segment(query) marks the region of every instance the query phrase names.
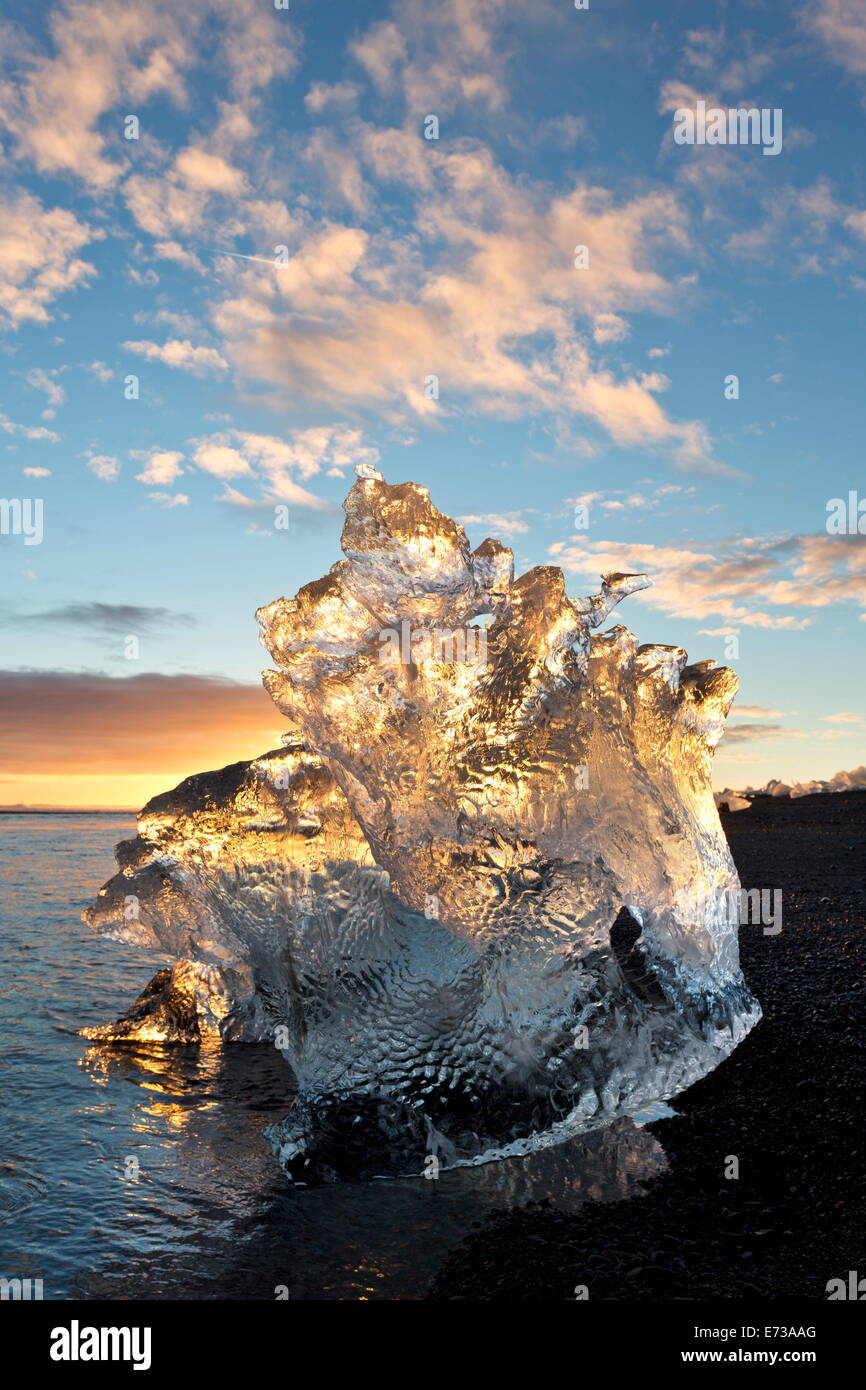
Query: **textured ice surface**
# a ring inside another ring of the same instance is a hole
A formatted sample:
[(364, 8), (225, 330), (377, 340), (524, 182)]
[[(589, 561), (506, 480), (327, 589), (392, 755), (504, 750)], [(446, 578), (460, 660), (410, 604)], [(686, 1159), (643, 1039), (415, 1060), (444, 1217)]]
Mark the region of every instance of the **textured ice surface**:
[[(737, 685), (733, 673), (668, 646), (640, 646), (625, 626), (597, 632), (617, 602), (648, 582), (640, 575), (607, 575), (596, 598), (568, 599), (561, 570), (545, 565), (515, 580), (511, 552), (490, 539), (472, 553), (462, 528), (434, 507), (425, 488), (361, 477), (347, 497), (342, 560), (322, 579), (258, 611), (262, 636), (275, 664), (264, 683), (293, 728), (285, 751), (192, 779), (144, 808), (138, 839), (120, 847), (121, 872), (103, 891), (87, 919), (108, 933), (156, 945), (181, 962), (103, 1036), (273, 1037), (296, 1073), (299, 1091), (288, 1117), (268, 1134), (287, 1172), (300, 1179), (421, 1172), (431, 1153), (445, 1167), (552, 1144), (677, 1091), (719, 1063), (760, 1016), (739, 971), (736, 931), (724, 907), (738, 882), (710, 790), (711, 758)], [(625, 941), (623, 908), (641, 928), (637, 944)]]

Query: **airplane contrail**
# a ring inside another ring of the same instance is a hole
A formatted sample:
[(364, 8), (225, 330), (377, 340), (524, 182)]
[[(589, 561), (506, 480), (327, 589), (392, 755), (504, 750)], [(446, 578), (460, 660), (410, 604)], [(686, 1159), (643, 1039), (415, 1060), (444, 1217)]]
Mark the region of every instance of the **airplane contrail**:
[(253, 261), (258, 261), (273, 266), (277, 263), (271, 258), (270, 258), (224, 250), (215, 250), (208, 248), (201, 248), (207, 250), (209, 254), (216, 256), (221, 255)]

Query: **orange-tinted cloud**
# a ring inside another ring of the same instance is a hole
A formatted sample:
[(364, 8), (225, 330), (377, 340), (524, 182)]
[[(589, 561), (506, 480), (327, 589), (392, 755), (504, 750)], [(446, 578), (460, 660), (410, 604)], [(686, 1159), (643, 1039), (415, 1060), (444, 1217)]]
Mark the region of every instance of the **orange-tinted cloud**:
[(860, 536), (836, 536), (819, 533), (778, 538), (754, 537), (716, 543), (712, 548), (696, 545), (679, 547), (581, 538), (552, 545), (548, 551), (567, 572), (582, 576), (586, 582), (605, 572), (649, 572), (654, 586), (637, 600), (676, 617), (698, 621), (719, 618), (729, 623), (763, 628), (796, 630), (810, 625), (814, 618), (791, 613), (767, 613), (768, 607), (821, 609), (836, 603), (866, 604), (866, 545)]
[(143, 674), (128, 678), (56, 671), (4, 671), (0, 673), (0, 804), (93, 805), (141, 805), (148, 797), (177, 783), (184, 776), (251, 757), (277, 745), (286, 725), (261, 687), (204, 676)]

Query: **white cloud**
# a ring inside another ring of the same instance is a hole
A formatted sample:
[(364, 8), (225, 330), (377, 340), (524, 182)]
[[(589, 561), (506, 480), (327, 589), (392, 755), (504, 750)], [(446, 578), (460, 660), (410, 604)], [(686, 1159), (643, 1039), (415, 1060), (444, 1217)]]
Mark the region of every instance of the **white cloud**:
[[(199, 63), (228, 66), (230, 91), (241, 107), (254, 104), (265, 86), (276, 77), (290, 74), (297, 62), (298, 33), (287, 18), (253, 0), (188, 0), (181, 6), (173, 0), (150, 0), (147, 5), (130, 5), (122, 0), (66, 0), (48, 10), (48, 41), (41, 45), (33, 43), (20, 54), (19, 75), (0, 84), (0, 105), (14, 140), (15, 153), (42, 174), (72, 173), (97, 190), (114, 186), (128, 168), (126, 142), (121, 139), (125, 114), (137, 114), (146, 128), (145, 111), (152, 99), (163, 96), (181, 107), (187, 100), (187, 74)], [(112, 112), (114, 127), (105, 119)]]
[[(202, 438), (197, 442), (193, 457), (195, 464), (204, 471), (223, 480), (236, 477), (248, 477), (256, 480), (260, 488), (262, 500), (290, 502), (300, 506), (320, 509), (326, 506), (323, 500), (300, 485), (295, 477), (306, 480), (321, 472), (340, 472), (359, 463), (375, 464), (379, 462), (379, 451), (365, 442), (360, 431), (346, 426), (324, 426), (294, 431), (288, 439), (237, 430), (231, 430)], [(222, 499), (239, 506), (256, 504), (227, 486)]]
[(355, 84), (348, 82), (329, 83), (316, 81), (311, 86), (304, 99), (305, 105), (310, 112), (317, 115), (329, 109), (340, 109), (353, 105), (358, 98), (359, 90)]
[(199, 274), (203, 275), (207, 273), (205, 264), (201, 257), (174, 239), (153, 242), (153, 253), (157, 258), (172, 261)]
[(127, 265), (125, 272), (132, 283), (143, 288), (152, 289), (159, 283), (159, 277), (155, 271), (150, 267), (140, 271), (136, 266)]
[(593, 337), (598, 344), (622, 341), (630, 335), (630, 327), (622, 317), (613, 313), (603, 313), (596, 316), (593, 329)]
[[(47, 13), (52, 52), (31, 50), (20, 80), (3, 82), (0, 96), (19, 158), (28, 159), (40, 174), (72, 173), (100, 189), (113, 184), (122, 172), (126, 161), (106, 152), (120, 147), (117, 139), (109, 143), (99, 124), (103, 114), (124, 100), (133, 112), (157, 93), (183, 98), (181, 71), (193, 58), (181, 10), (161, 0), (154, 0), (145, 7), (128, 6), (124, 0), (66, 0)], [(117, 114), (117, 134), (122, 130), (122, 116)]]
[(76, 254), (87, 242), (104, 236), (101, 231), (94, 231), (65, 208), (46, 209), (37, 197), (19, 190), (0, 196), (0, 324), (16, 327), (27, 321), (45, 323), (50, 321), (49, 306), (64, 292), (84, 284), (96, 273), (94, 267)]
[(406, 44), (398, 26), (391, 21), (382, 21), (372, 26), (352, 47), (353, 55), (380, 89), (390, 89), (396, 82), (397, 73), (407, 57)]
[[(512, 180), (483, 147), (424, 152), (415, 221), (432, 261), (424, 267), (404, 239), (328, 223), (300, 238), (287, 265), (272, 275), (236, 266), (236, 292), (214, 307), (214, 324), (225, 340), (222, 350), (242, 375), (333, 406), (372, 409), (395, 424), (412, 415), (433, 419), (469, 397), (473, 408), (506, 417), (539, 412), (587, 416), (618, 443), (665, 449), (675, 466), (710, 472), (727, 471), (713, 460), (710, 436), (700, 421), (673, 421), (654, 397), (668, 379), (597, 369), (590, 354), (593, 330), (604, 342), (622, 339), (628, 331), (627, 310), (663, 310), (675, 303), (679, 289), (652, 267), (653, 249), (688, 246), (683, 214), (673, 194), (652, 191), (620, 204), (604, 189), (579, 185), (557, 196)], [(391, 130), (391, 150), (383, 166), (381, 144), (363, 148), (379, 175), (411, 186), (420, 137)], [(581, 243), (592, 247), (592, 274), (574, 267), (574, 247)], [(424, 387), (431, 374), (441, 377), (438, 401)]]
[(190, 500), (187, 495), (180, 493), (172, 495), (159, 491), (148, 494), (149, 498), (164, 508), (189, 505)]
[(238, 169), (231, 166), (225, 159), (202, 148), (190, 146), (179, 153), (175, 161), (175, 168), (187, 185), (191, 188), (237, 196), (244, 190), (246, 183), (243, 173)]
[(507, 513), (491, 513), (471, 515), (464, 515), (457, 518), (460, 523), (465, 526), (480, 527), (486, 528), (490, 535), (496, 537), (500, 535), (511, 536), (525, 534), (529, 529), (520, 512), (511, 512)]
[(34, 441), (43, 440), (55, 443), (60, 441), (60, 436), (43, 426), (32, 427), (16, 423), (0, 412), (0, 427), (5, 433), (22, 437)]
[(146, 465), (143, 471), (136, 475), (136, 480), (146, 485), (159, 486), (171, 485), (184, 471), (181, 465), (183, 454), (175, 451), (154, 449), (146, 457)]
[(446, 113), (461, 104), (477, 105), (495, 112), (503, 106), (507, 93), (508, 48), (498, 42), (500, 28), (509, 18), (509, 0), (442, 0), (433, 8), (423, 0), (399, 0), (392, 11), (395, 18), (376, 22), (352, 45), (353, 55), (379, 90), (388, 94), (401, 93), (408, 110), (422, 119), (427, 112)]
[(65, 400), (65, 392), (55, 378), (61, 368), (47, 373), (44, 369), (33, 367), (24, 374), (28, 385), (45, 393), (48, 401), (48, 406), (42, 413), (42, 419), (52, 419), (57, 409)]
[(228, 368), (228, 363), (216, 349), (202, 346), (195, 346), (188, 340), (169, 340), (162, 344), (143, 340), (123, 342), (122, 347), (143, 356), (149, 360), (157, 360), (170, 367), (190, 371), (197, 375), (203, 375), (210, 371), (222, 372)]
[(866, 76), (866, 13), (861, 0), (812, 0), (800, 13), (804, 24), (821, 39), (831, 57), (849, 72), (857, 76)]
[(86, 460), (86, 467), (97, 477), (103, 481), (110, 482), (116, 481), (120, 473), (120, 464), (116, 457), (107, 455), (90, 455)]
[[(715, 544), (710, 549), (696, 545), (680, 548), (629, 542), (593, 541), (582, 537), (550, 548), (563, 568), (590, 583), (605, 572), (648, 572), (654, 586), (636, 597), (636, 601), (689, 621), (720, 619), (728, 625), (795, 631), (808, 627), (813, 620), (808, 611), (846, 602), (866, 605), (866, 543), (862, 537), (837, 537), (815, 534), (775, 538), (751, 538)], [(806, 615), (789, 611), (807, 609)]]

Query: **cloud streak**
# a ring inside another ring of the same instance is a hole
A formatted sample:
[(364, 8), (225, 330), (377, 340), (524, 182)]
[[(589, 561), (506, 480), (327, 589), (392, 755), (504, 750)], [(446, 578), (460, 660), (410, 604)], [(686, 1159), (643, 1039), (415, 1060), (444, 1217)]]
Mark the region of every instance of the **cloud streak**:
[(166, 608), (131, 604), (109, 604), (97, 601), (65, 604), (56, 608), (24, 614), (17, 621), (55, 626), (78, 627), (90, 630), (123, 635), (130, 634), (141, 635), (161, 630), (168, 626), (190, 626), (196, 621), (189, 615), (175, 612)]
[(719, 617), (730, 624), (795, 631), (811, 625), (812, 615), (768, 612), (775, 608), (823, 609), (837, 602), (852, 602), (866, 606), (866, 537), (817, 534), (775, 538), (748, 538), (717, 543), (710, 549), (698, 544), (681, 548), (631, 542), (577, 540), (555, 543), (548, 551), (565, 570), (588, 579), (605, 572), (648, 572), (654, 586), (636, 598), (673, 616), (697, 622)]
[[(188, 770), (223, 765), (234, 757), (249, 757), (277, 744), (281, 721), (262, 687), (202, 676), (146, 673), (126, 678), (114, 678), (95, 673), (0, 670), (0, 756), (9, 775), (72, 774), (148, 774), (180, 768)], [(55, 799), (63, 802), (62, 783), (59, 779)]]

